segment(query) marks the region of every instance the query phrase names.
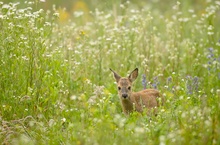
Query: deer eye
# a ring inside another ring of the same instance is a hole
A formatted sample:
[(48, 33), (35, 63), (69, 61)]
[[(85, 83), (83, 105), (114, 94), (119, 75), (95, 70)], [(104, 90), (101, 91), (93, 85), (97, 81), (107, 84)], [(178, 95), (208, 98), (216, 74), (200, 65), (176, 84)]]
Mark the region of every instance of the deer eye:
[(131, 87), (129, 85), (128, 90), (131, 90)]
[(118, 90), (121, 90), (121, 87), (118, 87)]

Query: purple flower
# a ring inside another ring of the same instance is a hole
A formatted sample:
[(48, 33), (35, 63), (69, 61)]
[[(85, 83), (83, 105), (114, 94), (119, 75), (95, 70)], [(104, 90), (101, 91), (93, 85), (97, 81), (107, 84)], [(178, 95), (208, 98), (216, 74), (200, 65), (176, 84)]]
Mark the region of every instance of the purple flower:
[(220, 59), (220, 58), (215, 57), (214, 50), (214, 48), (210, 47), (209, 49), (208, 47), (208, 52), (207, 56), (208, 62), (207, 61), (208, 65), (208, 68), (207, 66), (208, 72), (209, 73), (217, 71), (216, 70), (215, 65), (214, 67), (213, 62), (217, 60), (218, 59)]
[(187, 76), (186, 79), (187, 80), (186, 84), (187, 94), (190, 94), (197, 93), (199, 88), (199, 77), (195, 76), (196, 77)]
[(195, 92), (198, 92), (199, 84), (199, 79), (196, 75), (193, 79), (193, 88)]
[(158, 77), (154, 77), (153, 80), (152, 88), (153, 87), (155, 89), (157, 89), (159, 84)]
[(171, 83), (172, 81), (172, 77), (170, 75), (167, 79), (167, 84)]
[(146, 76), (144, 73), (142, 76), (142, 83), (143, 89), (146, 89), (147, 85)]
[(174, 86), (171, 86), (172, 82), (173, 81), (171, 76), (169, 76), (166, 80), (167, 89), (171, 91), (172, 91)]
[(211, 46), (209, 49), (208, 47), (209, 52), (213, 53), (213, 49), (214, 50)]
[(157, 84), (153, 83), (152, 85), (154, 89), (157, 89)]
[(192, 77), (191, 76), (187, 76), (186, 79), (187, 80), (186, 83), (187, 94), (192, 94), (193, 92), (191, 81)]

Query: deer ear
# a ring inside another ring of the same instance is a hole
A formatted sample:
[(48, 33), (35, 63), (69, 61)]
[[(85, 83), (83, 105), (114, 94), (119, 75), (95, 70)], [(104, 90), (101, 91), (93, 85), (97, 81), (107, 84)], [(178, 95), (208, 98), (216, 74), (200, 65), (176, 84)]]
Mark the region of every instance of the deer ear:
[(131, 82), (135, 81), (138, 75), (138, 68), (134, 69), (128, 77), (128, 78)]
[(120, 76), (114, 71), (110, 68), (110, 69), (113, 73), (115, 79), (117, 83), (118, 83), (121, 77), (122, 76)]

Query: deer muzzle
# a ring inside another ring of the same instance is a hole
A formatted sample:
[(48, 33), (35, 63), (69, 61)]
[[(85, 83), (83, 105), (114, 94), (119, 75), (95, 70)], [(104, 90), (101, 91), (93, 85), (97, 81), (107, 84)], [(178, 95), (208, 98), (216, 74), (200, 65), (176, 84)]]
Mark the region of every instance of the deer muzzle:
[(122, 94), (122, 96), (124, 99), (128, 97), (128, 94)]

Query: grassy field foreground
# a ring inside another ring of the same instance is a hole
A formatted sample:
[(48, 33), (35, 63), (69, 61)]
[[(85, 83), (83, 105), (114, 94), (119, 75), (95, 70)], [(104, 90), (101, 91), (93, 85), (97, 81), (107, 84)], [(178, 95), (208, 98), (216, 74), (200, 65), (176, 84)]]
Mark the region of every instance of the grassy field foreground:
[[(61, 16), (56, 9), (48, 11), (38, 8), (36, 2), (27, 2), (20, 9), (20, 4), (16, 3), (5, 4), (0, 1), (0, 143), (5, 144), (76, 144), (80, 145), (109, 144), (113, 145), (128, 144), (137, 144), (184, 145), (188, 144), (211, 145), (220, 144), (220, 40), (220, 10), (220, 1), (210, 1), (204, 2), (200, 5), (192, 5), (187, 1), (177, 2), (169, 4), (159, 5), (160, 0), (153, 3), (137, 5), (131, 2), (117, 3), (107, 9), (96, 9), (88, 13), (74, 12), (71, 19), (65, 22), (58, 21)], [(159, 108), (159, 114), (155, 117), (134, 113), (126, 117), (122, 112), (117, 94), (117, 90), (110, 68), (125, 76), (136, 67), (140, 69), (139, 76), (134, 85), (133, 90), (137, 91), (145, 88), (157, 88), (166, 99), (165, 105)]]

